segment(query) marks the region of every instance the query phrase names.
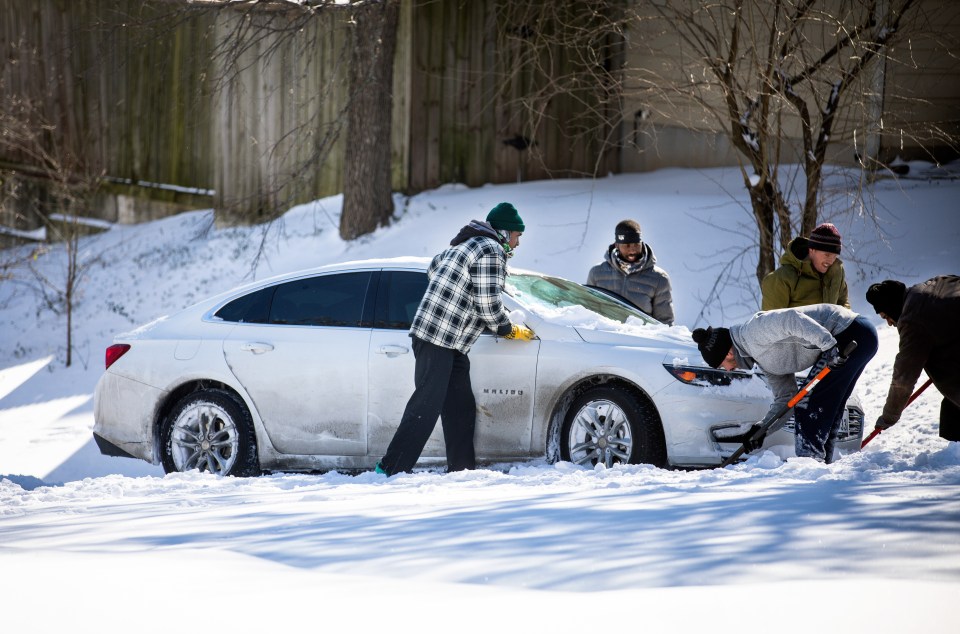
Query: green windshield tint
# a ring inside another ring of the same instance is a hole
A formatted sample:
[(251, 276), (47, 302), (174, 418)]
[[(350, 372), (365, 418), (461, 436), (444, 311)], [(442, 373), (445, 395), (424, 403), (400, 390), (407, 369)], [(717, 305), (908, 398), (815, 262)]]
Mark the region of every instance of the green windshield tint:
[(538, 275), (510, 273), (506, 281), (506, 293), (536, 313), (538, 307), (552, 309), (574, 306), (581, 306), (605, 318), (624, 323), (631, 317), (649, 324), (657, 324), (658, 322), (638, 309), (600, 290), (591, 288), (563, 279)]

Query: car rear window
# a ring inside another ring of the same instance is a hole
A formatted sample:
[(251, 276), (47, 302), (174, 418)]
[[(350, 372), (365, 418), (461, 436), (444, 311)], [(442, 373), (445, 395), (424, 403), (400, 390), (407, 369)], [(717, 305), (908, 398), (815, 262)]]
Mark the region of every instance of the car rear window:
[(269, 314), (269, 323), (276, 324), (349, 327), (362, 325), (363, 310), (371, 277), (371, 272), (351, 272), (304, 278), (278, 285), (274, 294)]
[(363, 326), (364, 305), (367, 299), (372, 273), (365, 271), (334, 274), (303, 278), (257, 290), (230, 301), (213, 315), (225, 321), (246, 323), (321, 326)]
[(268, 323), (270, 305), (277, 286), (272, 286), (245, 295), (231, 301), (216, 312), (215, 316), (225, 321), (232, 322), (257, 323)]

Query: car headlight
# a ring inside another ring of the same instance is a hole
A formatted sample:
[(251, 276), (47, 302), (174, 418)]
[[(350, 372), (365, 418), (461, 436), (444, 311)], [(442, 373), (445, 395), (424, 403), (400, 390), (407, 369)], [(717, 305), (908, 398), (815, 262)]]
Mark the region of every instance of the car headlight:
[(702, 386), (728, 386), (735, 380), (749, 379), (753, 377), (752, 373), (738, 370), (730, 371), (700, 366), (666, 364), (662, 366), (676, 379), (686, 384)]

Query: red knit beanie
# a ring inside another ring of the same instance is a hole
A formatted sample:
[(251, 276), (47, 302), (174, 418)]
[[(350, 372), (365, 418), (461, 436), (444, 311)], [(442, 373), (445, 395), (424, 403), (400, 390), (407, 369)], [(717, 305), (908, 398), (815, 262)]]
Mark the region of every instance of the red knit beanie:
[(808, 247), (817, 250), (831, 253), (840, 254), (841, 250), (841, 235), (833, 223), (822, 223), (813, 230), (808, 240)]

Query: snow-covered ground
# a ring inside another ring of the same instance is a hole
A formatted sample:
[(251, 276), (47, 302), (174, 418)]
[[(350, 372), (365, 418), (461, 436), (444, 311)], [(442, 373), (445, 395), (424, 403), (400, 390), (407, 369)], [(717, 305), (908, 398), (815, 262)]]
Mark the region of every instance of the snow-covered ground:
[[(74, 367), (64, 368), (64, 318), (43, 306), (32, 278), (0, 281), (0, 632), (164, 632), (182, 628), (247, 632), (292, 630), (511, 632), (760, 630), (788, 632), (955, 632), (953, 601), (960, 597), (960, 448), (936, 437), (940, 395), (932, 388), (908, 408), (901, 423), (872, 442), (864, 452), (828, 465), (765, 454), (730, 469), (683, 472), (635, 466), (590, 470), (563, 464), (506, 465), (467, 473), (276, 475), (246, 480), (193, 474), (164, 475), (158, 467), (137, 461), (100, 456), (91, 439), (93, 390), (112, 336), (244, 281), (307, 266), (367, 257), (434, 254), (465, 223), (505, 199), (516, 204), (528, 227), (512, 264), (582, 281), (609, 243), (617, 220), (634, 217), (673, 282), (678, 323), (687, 326), (728, 325), (757, 309), (752, 231), (745, 193), (735, 170), (669, 170), (646, 174), (481, 187), (448, 186), (399, 202), (394, 225), (349, 244), (338, 239), (339, 196), (294, 208), (272, 227), (217, 229), (209, 212), (195, 212), (139, 226), (120, 226), (82, 243), (88, 267), (74, 318)], [(912, 284), (938, 274), (960, 272), (960, 180), (932, 178), (921, 177), (873, 184), (864, 215), (823, 214), (840, 228), (854, 307), (879, 325), (880, 350), (857, 386), (870, 423), (880, 414), (897, 346), (896, 330), (883, 325), (863, 298), (868, 284), (892, 276)], [(32, 262), (53, 280), (64, 269), (62, 252), (55, 248)], [(747, 283), (716, 286), (717, 275), (729, 266)], [(255, 273), (250, 263), (263, 248)]]

